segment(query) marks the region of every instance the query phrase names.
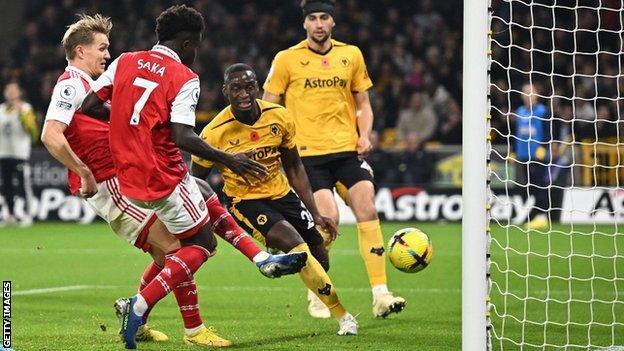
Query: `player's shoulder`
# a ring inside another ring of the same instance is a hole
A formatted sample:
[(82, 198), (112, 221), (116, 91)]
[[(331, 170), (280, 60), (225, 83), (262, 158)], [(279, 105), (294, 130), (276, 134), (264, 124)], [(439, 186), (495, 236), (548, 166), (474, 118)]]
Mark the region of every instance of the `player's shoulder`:
[(331, 39), (332, 45), (332, 51), (344, 53), (342, 52), (348, 52), (352, 54), (361, 54), (361, 51), (358, 46), (333, 39)]
[(267, 101), (259, 99), (257, 99), (258, 104), (260, 108), (261, 114), (280, 115), (280, 116), (286, 113), (287, 113), (287, 111), (285, 107), (279, 104), (274, 103)]
[(83, 78), (78, 75), (73, 71), (67, 70), (59, 76), (56, 84), (54, 89), (59, 96), (57, 96), (65, 100), (73, 100), (77, 96), (85, 95), (90, 89), (89, 83)]
[(258, 104), (260, 108), (262, 119), (267, 123), (275, 123), (284, 124), (291, 121), (291, 117), (288, 112), (288, 111), (284, 106), (263, 100), (257, 99)]
[(229, 123), (234, 121), (235, 119), (232, 113), (229, 105), (219, 112), (203, 129), (202, 134), (210, 134), (210, 133), (221, 129)]
[(307, 51), (307, 45), (306, 40), (304, 40), (290, 47), (285, 49), (278, 52), (275, 57), (276, 59), (283, 58), (287, 58), (300, 54), (301, 52), (305, 52), (306, 49)]

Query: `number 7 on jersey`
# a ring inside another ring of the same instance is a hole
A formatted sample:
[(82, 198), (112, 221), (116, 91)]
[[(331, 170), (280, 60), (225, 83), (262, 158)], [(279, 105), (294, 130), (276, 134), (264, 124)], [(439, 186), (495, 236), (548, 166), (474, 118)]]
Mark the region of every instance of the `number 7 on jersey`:
[(157, 83), (138, 77), (137, 76), (133, 82), (134, 86), (140, 87), (145, 89), (143, 93), (134, 106), (133, 113), (130, 120), (130, 125), (138, 125), (140, 120), (140, 114), (153, 90), (159, 85)]

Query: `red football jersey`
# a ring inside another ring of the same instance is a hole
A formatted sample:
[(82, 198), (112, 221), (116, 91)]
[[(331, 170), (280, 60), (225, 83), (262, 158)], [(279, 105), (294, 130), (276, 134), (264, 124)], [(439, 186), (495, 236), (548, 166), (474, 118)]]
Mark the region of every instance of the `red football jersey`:
[[(56, 120), (68, 125), (64, 133), (72, 150), (91, 170), (97, 182), (105, 181), (115, 176), (115, 169), (109, 146), (109, 123), (86, 116), (80, 108), (81, 104), (90, 88), (91, 78), (88, 74), (73, 66), (68, 66), (65, 71), (58, 79), (53, 91), (51, 100), (46, 115), (46, 120)], [(80, 177), (68, 169), (68, 184), (72, 194), (76, 194), (81, 186)]]
[(195, 126), (195, 110), (199, 95), (199, 80), (197, 75), (182, 63), (174, 51), (164, 46), (156, 45), (151, 50), (125, 53), (112, 62), (107, 71), (91, 86), (99, 98), (105, 101), (111, 99), (110, 136), (110, 145), (122, 194), (141, 201), (151, 201), (160, 199), (170, 194), (187, 173), (188, 169), (179, 149), (170, 135), (170, 122), (179, 123)]

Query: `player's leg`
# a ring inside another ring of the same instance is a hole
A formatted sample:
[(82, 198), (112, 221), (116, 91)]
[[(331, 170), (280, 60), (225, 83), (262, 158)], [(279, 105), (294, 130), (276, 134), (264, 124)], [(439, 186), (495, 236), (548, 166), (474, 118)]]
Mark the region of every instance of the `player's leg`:
[[(197, 185), (192, 177), (186, 176), (170, 195), (163, 199), (147, 203), (133, 200), (134, 204), (144, 208), (152, 208), (170, 232), (175, 235), (181, 241), (181, 248), (166, 255), (163, 269), (147, 286), (134, 296), (129, 299), (129, 305), (124, 311), (124, 321), (122, 325), (123, 336), (127, 348), (136, 348), (135, 334), (141, 322), (144, 313), (170, 292), (182, 284), (182, 288), (194, 279), (193, 275), (206, 260), (213, 255), (216, 248), (216, 241), (210, 230), (208, 214), (203, 197)], [(231, 344), (228, 340), (218, 338), (202, 324), (189, 328), (185, 325), (185, 341), (206, 345), (207, 342), (224, 346)], [(194, 324), (201, 320), (197, 314), (193, 316)]]
[(26, 160), (16, 160), (15, 175), (15, 179), (17, 184), (15, 187), (15, 196), (21, 198), (24, 204), (23, 207), (23, 211), (22, 215), (19, 219), (19, 223), (21, 227), (27, 227), (32, 225), (32, 220), (30, 210), (30, 195), (32, 195), (32, 191), (30, 189), (30, 169), (28, 168), (28, 164)]
[[(308, 248), (313, 257), (321, 267), (314, 269), (315, 263), (311, 261), (307, 278), (304, 274), (300, 275), (308, 287), (308, 291), (313, 291), (315, 298), (321, 302), (339, 322), (340, 328), (338, 335), (356, 335), (358, 325), (353, 316), (345, 311), (338, 299), (331, 290), (332, 283), (327, 272), (329, 269), (329, 260), (328, 253), (323, 243), (324, 240), (318, 228), (314, 223), (311, 215), (301, 200), (292, 192), (277, 201), (272, 203), (286, 219), (287, 223), (291, 225), (301, 237)], [(318, 285), (319, 278), (326, 279), (324, 288), (314, 287), (310, 282), (317, 282)]]
[(260, 249), (252, 239), (236, 222), (231, 215), (221, 204), (217, 196), (211, 188), (208, 183), (200, 179), (196, 178), (195, 179), (205, 200), (210, 217), (211, 228), (213, 232), (228, 242), (243, 254), (256, 265), (262, 274), (270, 278), (275, 278), (285, 275), (298, 273), (305, 264), (305, 257), (300, 253), (291, 253), (280, 255), (272, 255), (267, 252)]
[[(302, 211), (308, 213), (294, 193), (290, 193), (283, 198), (276, 200), (255, 200), (243, 201), (233, 204), (232, 211), (237, 220), (250, 227), (254, 228), (265, 236), (267, 245), (285, 252), (295, 252), (302, 251), (307, 253), (307, 259), (306, 266), (300, 271), (300, 277), (308, 288), (314, 291), (319, 298), (328, 306), (333, 316), (337, 318), (341, 326), (340, 335), (350, 335), (357, 334), (357, 324), (354, 319), (344, 308), (340, 302), (332, 283), (324, 268), (312, 254), (306, 241), (316, 247), (322, 247), (323, 239), (316, 230), (313, 238), (304, 239), (295, 227), (304, 227), (306, 231), (314, 230), (314, 223), (307, 219), (312, 217), (303, 215)], [(292, 211), (296, 212), (296, 216), (292, 215)]]
[(535, 200), (535, 204), (531, 210), (530, 215), (531, 221), (527, 225), (527, 229), (547, 229), (549, 226), (549, 221), (547, 212), (550, 207), (551, 209), (549, 192), (550, 178), (548, 167), (535, 162), (531, 162), (527, 165), (524, 165), (523, 171), (528, 169), (527, 176), (527, 194), (533, 196)]
[(385, 254), (382, 231), (375, 204), (375, 192), (371, 170), (366, 162), (359, 159), (354, 155), (341, 161), (334, 169), (336, 178), (348, 188), (347, 194), (348, 202), (356, 218), (358, 233), (359, 250), (365, 264), (373, 296), (373, 312), (375, 316), (384, 317), (391, 313), (399, 313), (405, 306), (405, 300), (401, 297), (395, 296), (388, 290), (387, 283)]
[(0, 161), (0, 169), (2, 177), (2, 187), (0, 188), (0, 192), (4, 198), (6, 206), (6, 211), (7, 215), (3, 219), (5, 224), (11, 224), (15, 222), (14, 214), (15, 194), (15, 190), (13, 186), (13, 178), (16, 171), (16, 164), (15, 159), (6, 158), (2, 158)]
[[(328, 167), (328, 163), (317, 157), (303, 157), (302, 159), (313, 193), (316, 205), (321, 215), (332, 218), (337, 223), (339, 223), (339, 213), (337, 205), (334, 198), (333, 190), (333, 185), (335, 181)], [(315, 318), (329, 318), (331, 314), (327, 307), (317, 296), (313, 290), (308, 289), (307, 294), (308, 306), (308, 310), (311, 316)], [(327, 233), (320, 231), (323, 236), (323, 242), (326, 250), (330, 250), (332, 241)]]
[[(139, 291), (159, 273), (164, 263), (164, 258), (166, 253), (179, 247), (179, 241), (166, 231), (165, 227), (156, 217), (153, 212), (136, 207), (120, 194), (116, 179), (109, 179), (98, 184), (98, 191), (96, 195), (86, 200), (92, 209), (107, 222), (113, 231), (124, 240), (145, 251), (149, 251), (154, 260), (145, 270), (142, 276)], [(144, 320), (139, 328), (136, 336), (138, 341), (164, 341), (168, 339), (166, 335), (149, 327), (146, 323), (148, 311), (144, 316)], [(117, 314), (120, 319), (122, 311), (126, 303), (125, 299), (118, 299), (114, 305)]]

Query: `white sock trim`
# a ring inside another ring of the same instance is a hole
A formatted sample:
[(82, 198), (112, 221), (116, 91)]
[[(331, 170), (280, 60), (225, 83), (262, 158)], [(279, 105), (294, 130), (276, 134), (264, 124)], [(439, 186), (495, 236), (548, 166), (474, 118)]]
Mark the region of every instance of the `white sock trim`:
[(137, 299), (134, 305), (133, 306), (133, 310), (136, 315), (141, 316), (146, 312), (149, 307), (146, 301), (143, 296), (140, 293), (136, 295)]
[(270, 256), (271, 255), (267, 252), (265, 251), (261, 251), (256, 255), (252, 259), (254, 263), (258, 263), (263, 261), (269, 258)]
[(203, 323), (198, 326), (194, 328), (184, 328), (185, 330), (185, 334), (188, 335), (194, 334), (205, 328), (205, 326)]
[(372, 292), (373, 296), (384, 295), (390, 293), (386, 284), (380, 284), (372, 287)]

